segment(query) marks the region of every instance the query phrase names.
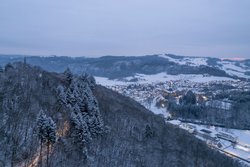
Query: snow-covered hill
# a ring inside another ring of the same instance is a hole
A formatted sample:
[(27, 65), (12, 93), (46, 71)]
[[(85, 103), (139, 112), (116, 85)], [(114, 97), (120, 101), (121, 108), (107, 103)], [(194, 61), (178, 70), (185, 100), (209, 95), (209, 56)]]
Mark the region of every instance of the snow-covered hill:
[(249, 64), (248, 66), (246, 62), (247, 61), (243, 61), (224, 59), (220, 59), (205, 57), (189, 57), (177, 56), (165, 54), (166, 55), (160, 55), (158, 56), (180, 65), (185, 65), (197, 67), (202, 66), (200, 65), (207, 66), (217, 68), (224, 71), (231, 76), (236, 77), (246, 78), (250, 78), (250, 76), (248, 73), (250, 70)]
[(197, 66), (204, 65), (208, 65), (207, 62), (208, 58), (194, 57), (187, 57), (173, 56), (165, 54), (165, 55), (160, 54), (159, 57), (165, 58), (169, 60), (171, 62), (178, 63), (176, 64), (183, 65)]
[(208, 80), (215, 79), (226, 79), (224, 78), (211, 78), (211, 76), (218, 77), (223, 77), (237, 79), (246, 79), (250, 80), (250, 60), (230, 60), (207, 57), (190, 57), (178, 56), (170, 54), (155, 54), (157, 55), (137, 56), (106, 56), (97, 58), (79, 57), (71, 58), (73, 57), (63, 57), (53, 56), (47, 57), (31, 56), (20, 56), (0, 55), (0, 65), (3, 66), (9, 62), (24, 61), (24, 57), (26, 57), (26, 62), (33, 65), (40, 66), (48, 71), (59, 72), (63, 72), (66, 68), (70, 68), (71, 71), (77, 74), (85, 72), (92, 74), (94, 76), (108, 78), (113, 80), (117, 79), (122, 80), (131, 80), (133, 81), (138, 80), (142, 81), (143, 80), (147, 81), (148, 78), (157, 77), (157, 79), (162, 76), (169, 79), (174, 78), (174, 79), (183, 78), (184, 75), (192, 79), (196, 76), (195, 78), (202, 79), (207, 79), (200, 76), (209, 76)]
[(204, 83), (214, 81), (235, 81), (237, 80), (229, 77), (222, 77), (206, 75), (196, 74), (184, 74), (174, 75), (170, 75), (166, 73), (159, 73), (157, 74), (148, 75), (144, 74), (137, 74), (133, 76), (120, 79), (111, 79), (104, 77), (95, 77), (97, 83), (106, 86), (122, 85), (137, 84), (145, 84), (150, 83), (148, 84), (155, 83), (163, 82), (176, 81), (188, 81), (200, 83)]

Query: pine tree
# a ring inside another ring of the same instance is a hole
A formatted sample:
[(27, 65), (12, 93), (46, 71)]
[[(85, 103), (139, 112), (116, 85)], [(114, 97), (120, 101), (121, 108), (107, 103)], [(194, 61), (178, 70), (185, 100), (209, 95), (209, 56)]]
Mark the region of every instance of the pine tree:
[(82, 152), (87, 156), (87, 147), (88, 143), (92, 140), (92, 138), (97, 136), (105, 132), (107, 128), (104, 125), (103, 120), (100, 113), (97, 100), (94, 96), (90, 85), (94, 86), (95, 84), (94, 78), (91, 78), (88, 74), (84, 74), (78, 77), (74, 76), (71, 83), (70, 83), (69, 87), (66, 91), (66, 97), (67, 105), (71, 112), (71, 136), (74, 143), (78, 145)]
[(82, 151), (82, 152), (86, 153), (87, 145), (87, 143), (91, 141), (92, 139), (91, 134), (90, 134), (86, 120), (86, 116), (84, 119), (83, 116), (82, 117), (81, 113), (72, 112), (71, 116), (72, 132), (72, 137), (74, 138), (74, 142), (80, 146)]
[(196, 97), (194, 93), (190, 90), (183, 96), (181, 103), (182, 102), (184, 104), (196, 104)]
[(5, 72), (7, 72), (9, 70), (14, 69), (13, 65), (10, 63), (9, 63), (5, 65)]
[(59, 98), (59, 102), (62, 104), (67, 104), (67, 94), (65, 92), (65, 88), (61, 85), (60, 84), (57, 88), (57, 93)]
[(80, 79), (84, 82), (88, 84), (88, 86), (92, 89), (90, 90), (94, 90), (96, 83), (95, 78), (91, 75), (90, 75), (87, 73), (83, 73), (80, 77)]
[(65, 75), (68, 82), (68, 83), (72, 83), (71, 82), (73, 78), (73, 75), (70, 69), (68, 68), (64, 71), (64, 75)]
[(149, 125), (146, 125), (144, 134), (146, 138), (150, 138), (153, 137), (154, 133), (152, 129)]
[(51, 117), (47, 117), (43, 111), (41, 110), (38, 116), (37, 120), (38, 136), (40, 140), (40, 158), (41, 164), (42, 162), (42, 149), (43, 143), (46, 143), (47, 149), (47, 166), (49, 166), (49, 157), (50, 145), (54, 144), (56, 141), (56, 125), (52, 119)]
[(56, 125), (52, 119), (51, 117), (48, 117), (46, 121), (46, 131), (45, 135), (46, 139), (47, 151), (47, 166), (49, 166), (49, 158), (50, 150), (50, 146), (56, 142)]
[(3, 73), (4, 71), (2, 66), (0, 66), (0, 73)]
[(44, 143), (46, 139), (45, 135), (46, 127), (45, 129), (46, 125), (46, 122), (47, 118), (44, 112), (42, 111), (44, 110), (41, 110), (37, 118), (37, 123), (38, 135), (40, 142), (40, 162), (42, 167), (42, 153), (43, 143)]
[(37, 120), (38, 136), (42, 143), (46, 140), (45, 133), (46, 133), (46, 129), (47, 117), (43, 111), (44, 110), (41, 110), (38, 116)]

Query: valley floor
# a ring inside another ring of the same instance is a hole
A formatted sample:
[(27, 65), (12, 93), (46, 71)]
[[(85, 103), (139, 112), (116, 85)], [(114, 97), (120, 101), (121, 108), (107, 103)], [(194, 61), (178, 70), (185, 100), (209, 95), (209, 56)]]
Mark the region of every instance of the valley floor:
[(165, 122), (167, 122), (175, 125), (183, 129), (184, 129), (193, 134), (198, 138), (202, 140), (206, 141), (207, 144), (213, 148), (218, 150), (227, 155), (238, 159), (250, 165), (250, 131), (248, 130), (241, 130), (224, 128), (213, 126), (209, 126), (197, 124), (189, 123), (185, 123), (178, 120), (172, 120), (168, 121)]
[[(204, 88), (210, 88), (212, 84), (234, 85), (238, 89), (246, 90), (249, 89), (249, 82), (244, 82), (238, 81), (230, 78), (195, 75), (181, 75), (173, 76), (161, 73), (153, 76), (151, 75), (137, 75), (132, 78), (128, 77), (123, 80), (110, 80), (106, 78), (96, 77), (97, 83), (101, 84), (135, 100), (140, 103), (149, 110), (158, 115), (163, 116), (166, 120), (166, 122), (177, 126), (182, 129), (186, 130), (198, 138), (206, 142), (208, 146), (221, 152), (229, 156), (237, 159), (246, 164), (250, 166), (250, 131), (248, 130), (229, 129), (216, 126), (210, 126), (202, 124), (199, 124), (199, 121), (190, 123), (178, 120), (170, 120), (168, 119), (170, 115), (166, 110), (166, 106), (156, 106), (157, 102), (157, 98), (162, 100), (162, 92), (166, 92), (166, 90), (173, 89), (172, 92), (180, 90), (184, 90), (191, 89), (197, 92), (203, 92)], [(162, 102), (161, 105), (165, 105)]]

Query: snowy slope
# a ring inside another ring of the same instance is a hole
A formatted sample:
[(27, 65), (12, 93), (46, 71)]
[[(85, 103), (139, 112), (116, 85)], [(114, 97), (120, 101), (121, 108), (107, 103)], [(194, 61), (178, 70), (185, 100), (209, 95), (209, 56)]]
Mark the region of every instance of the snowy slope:
[(203, 65), (207, 65), (207, 58), (195, 57), (188, 57), (174, 58), (167, 55), (159, 55), (159, 57), (165, 58), (169, 60), (170, 62), (174, 62), (180, 65), (198, 66)]
[[(219, 127), (202, 125), (198, 124), (188, 123), (184, 123), (178, 120), (170, 120), (172, 121), (167, 121), (167, 122), (178, 126), (186, 130), (190, 130), (186, 127), (191, 127), (197, 131), (199, 134), (199, 132), (202, 133), (201, 131), (204, 129), (209, 131), (211, 132), (210, 136), (215, 137), (216, 137), (216, 134), (221, 133), (228, 134), (231, 136), (236, 138), (237, 140), (236, 144), (229, 141), (223, 139), (217, 138), (218, 142), (222, 144), (222, 147), (220, 148), (219, 149), (216, 145), (215, 148), (225, 151), (224, 153), (228, 153), (242, 158), (248, 161), (250, 161), (250, 131), (248, 130), (228, 129)], [(195, 136), (205, 141), (209, 143), (209, 140), (197, 135)], [(248, 165), (250, 165), (250, 163), (245, 163)]]
[(250, 76), (245, 75), (245, 72), (250, 70), (249, 69), (249, 68), (243, 64), (239, 63), (238, 64), (237, 66), (236, 63), (238, 62), (224, 60), (219, 62), (218, 61), (218, 65), (217, 67), (223, 70), (227, 73), (232, 76), (236, 76), (246, 78), (250, 78)]
[(120, 81), (116, 79), (112, 80), (105, 77), (99, 77), (95, 76), (95, 79), (98, 85), (99, 84), (106, 86), (122, 85), (125, 85), (130, 84), (128, 82)]
[[(214, 65), (212, 66), (214, 67), (220, 69), (224, 71), (231, 76), (234, 76), (244, 78), (250, 78), (250, 76), (245, 74), (248, 71), (250, 71), (250, 68), (240, 61), (234, 60), (235, 61), (224, 59), (218, 59), (214, 60), (216, 64)], [(167, 61), (173, 62), (180, 65), (185, 65), (197, 67), (201, 65), (213, 67), (206, 62), (212, 59), (211, 58), (201, 57), (186, 57), (178, 56), (174, 57), (166, 54), (165, 55), (162, 54), (157, 56), (164, 58), (169, 60)]]
[(119, 80), (117, 79), (111, 80), (107, 78), (103, 77), (95, 77), (97, 83), (105, 86), (124, 85), (126, 85), (136, 83), (140, 84), (153, 83), (163, 82), (170, 81), (185, 80), (200, 83), (208, 82), (213, 81), (233, 81), (234, 79), (226, 77), (219, 77), (203, 75), (195, 74), (187, 74), (171, 75), (164, 73), (157, 73), (159, 74), (149, 75), (141, 74), (137, 74), (133, 77), (127, 77)]

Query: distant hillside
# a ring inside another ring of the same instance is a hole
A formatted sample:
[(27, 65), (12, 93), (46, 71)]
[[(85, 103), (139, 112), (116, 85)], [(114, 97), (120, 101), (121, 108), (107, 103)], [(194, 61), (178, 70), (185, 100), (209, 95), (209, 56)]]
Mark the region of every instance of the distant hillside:
[[(3, 121), (0, 121), (0, 166), (61, 166), (75, 167), (80, 166), (101, 167), (120, 166), (125, 167), (140, 166), (148, 167), (185, 166), (187, 167), (198, 166), (210, 167), (215, 166), (222, 167), (241, 166), (238, 162), (216, 151), (211, 149), (203, 142), (197, 139), (188, 133), (172, 125), (166, 124), (163, 118), (155, 115), (136, 102), (131, 99), (114, 92), (101, 86), (95, 85), (93, 78), (88, 75), (74, 76), (68, 70), (63, 74), (53, 73), (47, 72), (38, 67), (33, 67), (26, 64), (18, 63), (7, 65), (4, 71), (0, 73), (0, 117)], [(57, 135), (54, 141), (53, 135)]]
[[(93, 58), (79, 57), (75, 58), (69, 57), (58, 57), (54, 56), (50, 57), (38, 57), (36, 56), (26, 57), (27, 62), (33, 65), (41, 66), (43, 68), (49, 71), (58, 72), (63, 72), (68, 66), (74, 73), (79, 74), (85, 72), (89, 73), (95, 76), (106, 77), (111, 79), (128, 77), (137, 74), (156, 74), (160, 73), (165, 72), (172, 75), (185, 74), (204, 74), (214, 76), (235, 78), (246, 79), (250, 79), (250, 60), (237, 61), (227, 60), (221, 60), (216, 58), (202, 57), (186, 57), (167, 54), (165, 55), (152, 55), (135, 57), (115, 56), (106, 56), (98, 58)], [(0, 58), (0, 64), (3, 65), (9, 62), (22, 61), (24, 56), (12, 55), (13, 56), (3, 55)]]

